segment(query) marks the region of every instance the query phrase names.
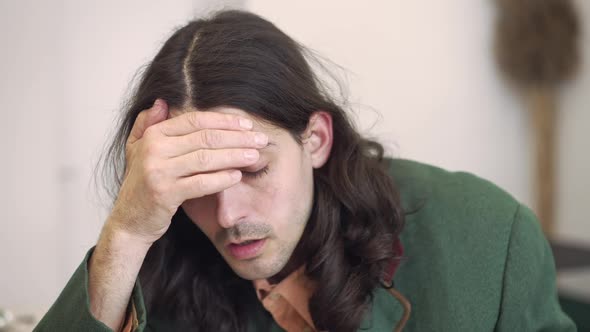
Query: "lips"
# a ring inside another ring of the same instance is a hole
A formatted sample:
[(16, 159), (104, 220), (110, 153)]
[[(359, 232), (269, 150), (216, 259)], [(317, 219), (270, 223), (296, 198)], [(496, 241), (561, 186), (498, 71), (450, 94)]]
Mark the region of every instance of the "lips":
[(266, 242), (266, 238), (261, 239), (255, 239), (245, 240), (238, 242), (231, 242), (227, 247), (230, 254), (236, 259), (240, 260), (251, 259), (256, 257), (261, 254), (263, 248)]
[(256, 239), (248, 239), (246, 240), (242, 239), (234, 241), (230, 241), (230, 244), (239, 245), (245, 245), (262, 239), (260, 238)]

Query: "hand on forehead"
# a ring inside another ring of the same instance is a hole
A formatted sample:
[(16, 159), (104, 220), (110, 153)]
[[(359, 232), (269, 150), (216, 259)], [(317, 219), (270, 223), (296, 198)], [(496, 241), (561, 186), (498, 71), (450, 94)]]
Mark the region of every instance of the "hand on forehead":
[[(272, 138), (278, 138), (278, 131), (282, 129), (249, 113), (239, 108), (224, 106), (220, 106), (209, 109), (205, 111), (197, 109), (193, 107), (187, 108), (170, 108), (168, 117), (169, 119), (181, 116), (187, 116), (187, 113), (191, 112), (210, 113), (221, 114), (220, 121), (227, 121), (234, 124), (238, 122), (237, 130), (250, 130), (263, 133), (267, 135), (269, 139), (269, 145), (274, 146), (276, 140)], [(215, 128), (220, 126), (210, 127), (212, 129), (234, 129), (232, 128)], [(245, 128), (245, 126), (250, 126), (249, 128)]]
[(205, 110), (200, 110), (194, 107), (187, 107), (181, 108), (171, 107), (169, 110), (169, 118), (173, 118), (189, 112), (214, 113), (224, 114), (232, 116), (239, 118), (247, 119), (253, 122), (255, 126), (257, 125), (263, 124), (263, 121), (243, 110), (238, 108), (226, 106), (220, 106), (212, 108)]

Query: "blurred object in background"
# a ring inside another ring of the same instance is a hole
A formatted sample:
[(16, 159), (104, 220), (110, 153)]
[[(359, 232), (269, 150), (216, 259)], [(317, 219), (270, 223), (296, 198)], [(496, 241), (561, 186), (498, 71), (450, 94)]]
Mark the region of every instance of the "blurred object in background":
[(0, 332), (26, 332), (31, 331), (38, 322), (40, 317), (42, 316), (42, 313), (38, 313), (38, 315), (30, 314), (14, 314), (11, 310), (0, 308)]
[(559, 300), (563, 310), (573, 319), (577, 326), (579, 331), (590, 331), (590, 247), (573, 245), (569, 243), (561, 241), (552, 241), (551, 245), (556, 264), (557, 272), (557, 283), (559, 295)]
[(496, 34), (496, 51), (497, 61), (504, 74), (513, 82), (523, 95), (529, 108), (534, 130), (536, 161), (536, 211), (546, 235), (551, 237), (555, 231), (555, 163), (557, 95), (559, 85), (574, 76), (578, 67), (579, 57), (578, 37), (579, 33), (578, 18), (570, 0), (496, 0), (499, 9)]

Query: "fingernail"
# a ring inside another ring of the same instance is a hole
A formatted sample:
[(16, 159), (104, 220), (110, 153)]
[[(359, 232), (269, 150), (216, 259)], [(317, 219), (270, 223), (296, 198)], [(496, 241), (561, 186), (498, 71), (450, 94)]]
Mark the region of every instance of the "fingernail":
[(245, 129), (250, 129), (254, 126), (253, 125), (252, 121), (248, 119), (240, 118), (239, 121), (240, 126)]
[(262, 133), (256, 133), (254, 137), (255, 143), (260, 146), (266, 146), (268, 142), (268, 137), (266, 134)]
[(248, 150), (244, 152), (244, 157), (248, 160), (256, 160), (258, 157), (258, 151), (256, 150)]
[(230, 173), (231, 178), (236, 181), (241, 179), (242, 173), (241, 175), (241, 171), (237, 170), (235, 170)]

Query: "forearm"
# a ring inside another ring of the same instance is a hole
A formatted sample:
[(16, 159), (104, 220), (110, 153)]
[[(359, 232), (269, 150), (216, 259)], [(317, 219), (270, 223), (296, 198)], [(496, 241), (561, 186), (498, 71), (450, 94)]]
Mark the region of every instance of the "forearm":
[(93, 316), (115, 331), (119, 330), (123, 322), (131, 294), (141, 266), (149, 248), (149, 244), (138, 240), (123, 232), (114, 230), (107, 221), (89, 263), (89, 280), (88, 289), (90, 301), (90, 309)]

